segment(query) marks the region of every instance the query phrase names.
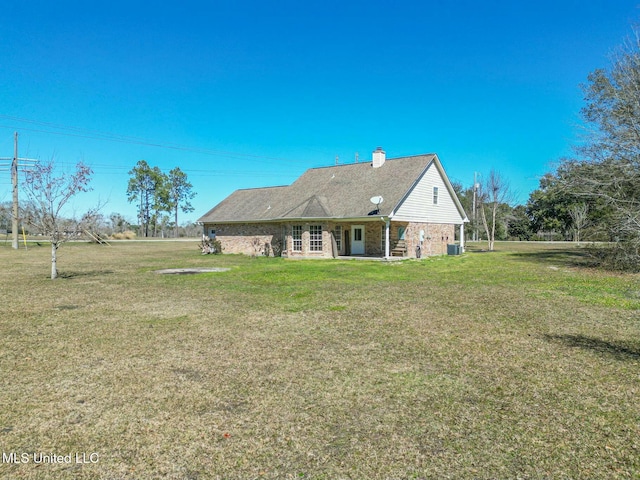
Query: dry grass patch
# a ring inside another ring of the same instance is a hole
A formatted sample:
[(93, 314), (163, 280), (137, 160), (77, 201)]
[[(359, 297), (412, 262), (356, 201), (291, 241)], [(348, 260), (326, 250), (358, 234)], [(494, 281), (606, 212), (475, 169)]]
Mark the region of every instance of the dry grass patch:
[[(580, 251), (567, 247), (499, 245), (501, 251), (394, 264), (347, 261), (291, 262), (279, 259), (200, 255), (194, 243), (121, 243), (113, 246), (66, 244), (60, 251), (61, 279), (48, 281), (48, 248), (17, 252), (0, 247), (6, 310), (0, 319), (0, 444), (4, 453), (99, 453), (98, 464), (0, 464), (0, 477), (18, 478), (637, 478), (640, 471), (640, 408), (636, 400), (640, 389), (640, 333), (637, 276), (602, 273), (580, 265)], [(156, 275), (156, 269), (226, 268), (230, 271), (185, 275)]]

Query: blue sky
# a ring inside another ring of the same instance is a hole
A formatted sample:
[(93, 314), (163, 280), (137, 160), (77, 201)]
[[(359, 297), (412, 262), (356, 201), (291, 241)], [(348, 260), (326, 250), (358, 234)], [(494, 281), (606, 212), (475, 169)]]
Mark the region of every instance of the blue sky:
[[(76, 200), (76, 210), (100, 200), (108, 202), (103, 213), (120, 212), (134, 221), (135, 206), (126, 202), (127, 172), (142, 158), (166, 171), (178, 166), (187, 173), (197, 193), (192, 214), (182, 216), (181, 221), (198, 218), (235, 189), (292, 183), (306, 168), (344, 163), (369, 160), (375, 147), (382, 146), (390, 157), (437, 152), (452, 180), (471, 186), (474, 172), (488, 173), (493, 167), (508, 179), (519, 203), (525, 201), (540, 179), (578, 140), (582, 93), (579, 86), (594, 69), (608, 66), (610, 53), (629, 35), (640, 16), (639, 1), (612, 0), (461, 1), (279, 1), (85, 2), (20, 0), (4, 5), (0, 25), (0, 157), (13, 155), (13, 131), (19, 131), (20, 155), (47, 160), (53, 157), (63, 169), (83, 160), (94, 168), (93, 192)], [(9, 174), (0, 172), (0, 202), (11, 199)]]

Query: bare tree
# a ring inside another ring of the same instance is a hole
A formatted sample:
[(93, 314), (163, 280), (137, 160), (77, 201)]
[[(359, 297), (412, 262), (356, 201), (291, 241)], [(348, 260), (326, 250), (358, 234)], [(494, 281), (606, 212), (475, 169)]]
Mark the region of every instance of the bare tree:
[(92, 170), (81, 162), (76, 165), (74, 174), (56, 174), (53, 160), (43, 164), (38, 164), (25, 174), (24, 189), (28, 197), (27, 218), (29, 223), (49, 237), (51, 244), (51, 279), (57, 278), (57, 250), (63, 242), (83, 231), (83, 225), (87, 224), (97, 212), (97, 210), (91, 210), (84, 214), (80, 220), (75, 220), (72, 225), (66, 224), (61, 216), (64, 207), (73, 197), (81, 193), (91, 191), (89, 184)]
[[(494, 250), (498, 209), (500, 205), (508, 203), (510, 196), (510, 190), (508, 182), (495, 170), (491, 170), (489, 174), (481, 185), (478, 194), (478, 198), (482, 222), (488, 239), (488, 248), (490, 252)], [(487, 217), (488, 213), (489, 219)]]
[(589, 210), (589, 206), (585, 203), (581, 203), (579, 204), (574, 204), (568, 209), (568, 213), (571, 218), (573, 223), (574, 237), (574, 242), (580, 242), (580, 238), (582, 229), (587, 226), (589, 218), (588, 216)]

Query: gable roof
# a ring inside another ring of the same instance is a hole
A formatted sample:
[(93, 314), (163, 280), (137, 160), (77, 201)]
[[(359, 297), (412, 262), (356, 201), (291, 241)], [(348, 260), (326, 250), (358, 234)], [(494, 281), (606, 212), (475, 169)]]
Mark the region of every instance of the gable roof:
[(283, 215), (286, 218), (318, 218), (331, 217), (330, 209), (327, 204), (327, 198), (323, 196), (313, 195)]
[(370, 215), (376, 208), (369, 200), (375, 196), (382, 196), (384, 200), (375, 216), (389, 216), (408, 194), (431, 164), (435, 163), (445, 182), (463, 219), (467, 218), (436, 155), (428, 154), (386, 160), (382, 166), (375, 168), (368, 162), (309, 169), (290, 186), (273, 187), (237, 190), (198, 220), (202, 223), (241, 222), (270, 221), (283, 219), (364, 218)]

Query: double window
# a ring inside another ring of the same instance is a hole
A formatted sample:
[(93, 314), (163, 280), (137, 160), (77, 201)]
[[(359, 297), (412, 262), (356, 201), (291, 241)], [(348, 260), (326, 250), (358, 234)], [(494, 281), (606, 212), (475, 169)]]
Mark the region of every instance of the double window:
[(310, 225), (309, 229), (310, 235), (310, 251), (314, 252), (323, 251), (322, 237), (322, 233), (323, 233), (321, 225)]
[[(322, 225), (309, 225), (309, 251), (314, 252), (319, 252), (323, 251), (323, 232)], [(303, 252), (303, 225), (293, 225), (291, 234), (293, 243), (292, 247), (294, 252)]]

